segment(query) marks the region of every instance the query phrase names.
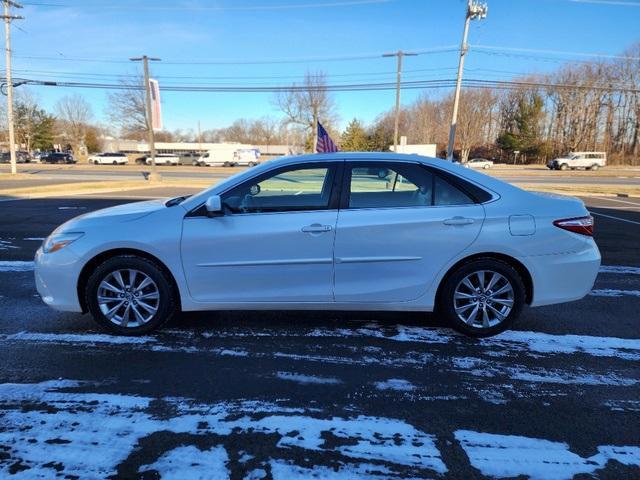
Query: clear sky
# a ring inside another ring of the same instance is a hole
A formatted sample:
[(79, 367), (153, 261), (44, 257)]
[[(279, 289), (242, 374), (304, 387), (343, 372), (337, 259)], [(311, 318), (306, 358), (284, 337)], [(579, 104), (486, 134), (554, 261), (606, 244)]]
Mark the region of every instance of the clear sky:
[[(14, 77), (115, 83), (120, 75), (135, 75), (141, 67), (126, 60), (143, 54), (160, 57), (164, 61), (152, 64), (152, 75), (160, 80), (160, 87), (170, 84), (285, 85), (301, 79), (306, 71), (324, 71), (330, 83), (395, 82), (395, 58), (381, 58), (380, 53), (400, 50), (419, 51), (449, 47), (443, 51), (405, 58), (403, 80), (454, 79), (458, 58), (457, 49), (461, 39), (466, 0), (221, 0), (25, 0), (20, 14), (26, 18), (13, 23)], [(550, 71), (569, 60), (585, 60), (589, 58), (571, 53), (619, 55), (634, 42), (640, 41), (640, 1), (612, 0), (488, 0), (489, 14), (485, 20), (472, 22), (469, 44), (497, 47), (493, 50), (471, 49), (466, 62), (465, 78), (509, 79), (522, 74)], [(204, 93), (162, 92), (164, 122), (167, 130), (195, 128), (199, 119), (204, 129), (223, 127), (240, 117), (280, 116), (269, 93)], [(353, 116), (368, 122), (394, 105), (394, 91), (346, 92), (334, 94), (343, 127)], [(48, 87), (29, 87), (47, 109), (72, 89)], [(97, 120), (103, 120), (107, 104), (104, 90), (76, 89), (91, 102)], [(422, 94), (437, 96), (447, 93), (441, 90), (403, 91), (402, 100), (406, 104)], [(523, 52), (527, 49), (560, 51), (564, 53)], [(335, 57), (375, 57), (347, 60)]]

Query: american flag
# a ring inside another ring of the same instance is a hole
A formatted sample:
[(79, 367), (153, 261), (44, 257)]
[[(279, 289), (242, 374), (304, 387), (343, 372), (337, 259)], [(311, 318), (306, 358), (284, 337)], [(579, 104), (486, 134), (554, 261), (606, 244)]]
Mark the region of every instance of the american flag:
[(323, 153), (338, 152), (338, 149), (334, 142), (331, 139), (328, 133), (319, 121), (317, 124), (317, 132), (318, 136), (317, 140), (316, 151), (319, 153)]

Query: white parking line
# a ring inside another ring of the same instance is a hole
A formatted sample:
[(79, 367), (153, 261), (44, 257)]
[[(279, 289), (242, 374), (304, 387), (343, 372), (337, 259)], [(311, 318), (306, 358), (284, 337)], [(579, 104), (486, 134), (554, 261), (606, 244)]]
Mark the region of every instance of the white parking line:
[(600, 200), (604, 200), (612, 202), (627, 204), (640, 208), (640, 202), (634, 202), (627, 200), (621, 200), (613, 198), (607, 197), (593, 197), (596, 199)]
[(622, 222), (640, 225), (640, 222), (634, 221), (613, 216), (595, 212), (591, 211), (589, 212), (593, 215), (594, 215), (608, 218), (620, 221)]

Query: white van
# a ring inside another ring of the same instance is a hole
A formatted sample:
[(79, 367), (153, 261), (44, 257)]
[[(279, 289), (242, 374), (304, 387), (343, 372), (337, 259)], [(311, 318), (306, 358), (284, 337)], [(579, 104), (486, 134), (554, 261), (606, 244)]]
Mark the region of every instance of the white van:
[(259, 150), (255, 148), (248, 149), (239, 149), (234, 152), (234, 166), (254, 166), (259, 164), (261, 162), (259, 160), (260, 154)]
[(233, 161), (229, 159), (227, 155), (216, 153), (210, 151), (205, 153), (198, 158), (197, 163), (198, 166), (233, 166)]
[(598, 168), (606, 166), (606, 152), (571, 152), (567, 155), (551, 160), (547, 163), (547, 167), (552, 170), (566, 170), (570, 169), (574, 170), (578, 168), (584, 168), (588, 170), (597, 170)]

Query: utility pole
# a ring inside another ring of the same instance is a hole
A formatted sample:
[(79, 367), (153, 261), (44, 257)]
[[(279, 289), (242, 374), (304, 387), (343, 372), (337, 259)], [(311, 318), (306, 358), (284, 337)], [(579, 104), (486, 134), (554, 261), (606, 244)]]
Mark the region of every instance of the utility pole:
[(161, 175), (157, 172), (155, 159), (156, 155), (152, 116), (151, 97), (148, 61), (160, 61), (160, 58), (149, 57), (145, 55), (141, 57), (130, 58), (131, 61), (142, 61), (143, 63), (146, 98), (146, 112), (148, 141), (150, 152), (152, 168), (148, 180), (157, 181), (161, 179)]
[(404, 56), (416, 56), (416, 53), (410, 53), (400, 50), (394, 53), (389, 53), (383, 54), (383, 57), (397, 57), (397, 71), (396, 94), (395, 112), (394, 129), (394, 152), (398, 153), (398, 134), (399, 126), (400, 104), (401, 77), (402, 67), (402, 60)]
[(10, 15), (10, 6), (17, 8), (23, 8), (21, 5), (11, 0), (3, 0), (3, 13), (2, 17), (5, 22), (5, 44), (6, 66), (7, 100), (7, 115), (9, 135), (10, 162), (11, 164), (11, 174), (15, 175), (17, 173), (15, 141), (13, 106), (13, 87), (11, 71), (11, 55), (10, 32), (10, 24), (12, 20), (24, 19), (20, 16)]
[(458, 111), (462, 77), (465, 56), (468, 50), (467, 40), (470, 20), (481, 19), (487, 18), (488, 6), (486, 3), (480, 3), (475, 0), (468, 0), (463, 35), (460, 52), (460, 56), (455, 90), (452, 117), (450, 129), (447, 153), (447, 159), (453, 162), (453, 155), (457, 123), (457, 117)]

